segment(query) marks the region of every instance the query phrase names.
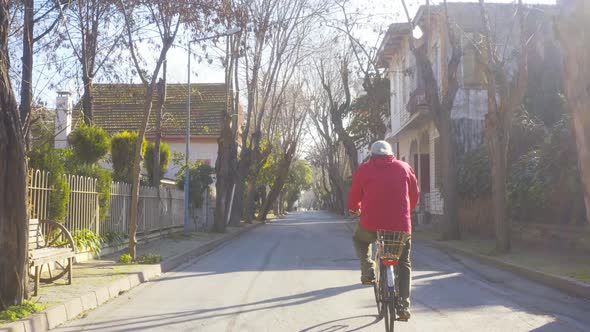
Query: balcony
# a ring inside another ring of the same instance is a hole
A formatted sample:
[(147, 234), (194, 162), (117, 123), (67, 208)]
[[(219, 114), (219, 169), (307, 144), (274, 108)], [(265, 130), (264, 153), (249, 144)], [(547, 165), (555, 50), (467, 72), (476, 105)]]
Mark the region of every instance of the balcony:
[(422, 88), (418, 88), (410, 94), (409, 100), (406, 106), (406, 111), (413, 115), (422, 110), (427, 111), (428, 109), (428, 104), (426, 99), (425, 90)]
[(399, 127), (395, 126), (392, 131), (392, 137), (396, 137), (403, 132), (409, 130), (421, 128), (427, 125), (432, 119), (426, 99), (425, 93), (423, 89), (418, 88), (410, 94), (409, 100), (406, 106), (406, 112), (398, 113), (399, 121)]

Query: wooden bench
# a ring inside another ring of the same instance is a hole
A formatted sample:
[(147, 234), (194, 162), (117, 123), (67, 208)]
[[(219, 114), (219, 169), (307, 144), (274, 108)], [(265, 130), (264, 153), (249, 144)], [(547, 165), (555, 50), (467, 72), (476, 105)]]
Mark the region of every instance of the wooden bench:
[[(29, 224), (29, 267), (34, 269), (34, 278), (35, 282), (34, 295), (38, 295), (38, 291), (40, 282), (48, 283), (53, 282), (61, 278), (67, 273), (68, 275), (68, 284), (72, 284), (72, 267), (76, 253), (76, 249), (72, 235), (64, 226), (57, 222), (49, 220), (30, 219)], [(43, 275), (43, 267), (47, 264), (47, 274)]]

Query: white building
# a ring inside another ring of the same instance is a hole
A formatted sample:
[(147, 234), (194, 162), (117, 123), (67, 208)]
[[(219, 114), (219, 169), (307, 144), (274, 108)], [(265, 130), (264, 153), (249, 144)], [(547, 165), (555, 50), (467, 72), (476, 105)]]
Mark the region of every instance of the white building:
[[(191, 84), (191, 112), (190, 161), (202, 161), (214, 167), (216, 161), (218, 148), (218, 139), (221, 133), (223, 118), (223, 113), (226, 107), (226, 93), (225, 84)], [(93, 125), (103, 128), (111, 135), (125, 131), (138, 131), (143, 117), (143, 107), (145, 88), (138, 84), (97, 84), (92, 87), (94, 92), (93, 107)], [(170, 146), (171, 151), (185, 154), (186, 148), (187, 116), (187, 84), (168, 84), (167, 89), (167, 96), (163, 111), (163, 118), (161, 122), (162, 140)], [(155, 94), (152, 112), (149, 119), (146, 137), (149, 141), (153, 141), (155, 137), (155, 109), (157, 102), (157, 94)], [(82, 122), (80, 101), (71, 114), (70, 124), (75, 127)], [(179, 168), (171, 163), (164, 178), (175, 179)]]
[[(409, 38), (413, 38), (410, 23), (397, 23), (390, 26), (379, 51), (381, 64), (386, 68), (390, 80), (391, 94), (391, 133), (386, 139), (391, 143), (398, 158), (408, 162), (414, 169), (418, 177), (422, 193), (419, 211), (419, 223), (426, 222), (441, 216), (443, 212), (443, 201), (441, 196), (442, 174), (440, 164), (439, 135), (427, 105), (421, 75), (418, 71), (414, 56), (409, 46)], [(460, 39), (463, 52), (458, 74), (460, 88), (456, 96), (452, 112), (453, 128), (458, 147), (458, 156), (483, 144), (485, 120), (487, 110), (487, 91), (484, 85), (485, 77), (482, 64), (473, 42), (480, 36), (482, 24), (478, 3), (448, 3), (450, 21)], [(428, 51), (435, 77), (442, 95), (447, 91), (446, 80), (440, 79), (447, 76), (447, 64), (450, 58), (451, 48), (448, 39), (446, 24), (442, 5), (432, 7), (421, 6), (414, 19), (414, 25), (425, 31), (430, 27)], [(518, 34), (517, 24), (506, 24), (513, 21), (515, 6), (510, 4), (487, 4), (491, 24), (497, 40), (507, 40), (518, 41), (518, 37), (505, 39), (508, 34)], [(425, 41), (414, 39), (417, 48)]]

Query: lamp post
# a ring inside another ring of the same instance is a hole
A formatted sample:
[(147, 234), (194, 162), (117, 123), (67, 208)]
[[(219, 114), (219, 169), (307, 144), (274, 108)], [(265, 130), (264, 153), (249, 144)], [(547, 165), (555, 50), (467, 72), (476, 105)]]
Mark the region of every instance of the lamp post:
[(190, 194), (190, 171), (189, 167), (190, 149), (190, 143), (191, 133), (190, 129), (191, 107), (191, 43), (232, 35), (241, 31), (239, 28), (235, 28), (229, 30), (222, 34), (201, 38), (188, 41), (187, 80), (187, 121), (186, 142), (185, 165), (185, 183), (184, 187), (185, 193), (184, 220), (184, 232), (190, 232), (190, 206), (189, 202)]

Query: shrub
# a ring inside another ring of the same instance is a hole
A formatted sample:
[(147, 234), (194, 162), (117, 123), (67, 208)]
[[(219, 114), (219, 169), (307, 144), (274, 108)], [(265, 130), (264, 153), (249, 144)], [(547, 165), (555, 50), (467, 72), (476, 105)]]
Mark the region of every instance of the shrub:
[(137, 263), (142, 264), (157, 264), (161, 262), (162, 260), (162, 256), (160, 255), (150, 254), (146, 254), (148, 255), (144, 255), (139, 258), (138, 257)]
[[(153, 184), (154, 172), (153, 163), (154, 165), (155, 151), (155, 143), (149, 143), (146, 148), (145, 152), (144, 161), (144, 166), (147, 171), (150, 184)], [(160, 148), (160, 179), (166, 173), (170, 161), (171, 153), (170, 147), (165, 143), (161, 143)]]
[(522, 221), (531, 221), (531, 219), (538, 216), (536, 212), (545, 207), (546, 203), (546, 197), (545, 192), (547, 188), (547, 182), (543, 178), (539, 176), (540, 164), (540, 150), (535, 150), (523, 156), (512, 166), (509, 181), (507, 188), (508, 192), (508, 200), (511, 217)]
[[(136, 145), (139, 134), (135, 132), (122, 132), (113, 136), (111, 140), (111, 149), (113, 169), (113, 180), (123, 182), (132, 183), (133, 179), (132, 173), (133, 171), (133, 165)], [(144, 140), (142, 155), (145, 155), (145, 150), (148, 146)]]
[(50, 145), (46, 145), (41, 148), (30, 152), (29, 155), (29, 167), (38, 170), (44, 170), (49, 172), (48, 184), (53, 189), (50, 193), (48, 211), (48, 218), (57, 221), (63, 222), (68, 212), (67, 207), (68, 207), (70, 190), (67, 182), (64, 176), (65, 172), (65, 162), (72, 153), (68, 150), (54, 150)]
[(0, 312), (0, 320), (15, 321), (25, 318), (31, 315), (31, 314), (40, 312), (44, 310), (45, 306), (40, 305), (31, 301), (25, 300), (23, 304), (19, 306), (10, 306), (4, 311)]
[(521, 157), (511, 169), (510, 180), (508, 186), (508, 200), (512, 217), (521, 222), (583, 223), (584, 207), (580, 173), (578, 167), (576, 147), (570, 120), (567, 116), (555, 124), (537, 149)]
[(130, 254), (124, 254), (119, 257), (119, 262), (123, 264), (131, 264), (133, 262), (132, 258)]
[(77, 248), (82, 251), (86, 250), (92, 253), (97, 256), (100, 256), (100, 252), (102, 248), (102, 244), (103, 240), (100, 235), (93, 232), (88, 229), (81, 229), (83, 230), (78, 230), (73, 233), (73, 238)]
[(110, 146), (109, 136), (105, 130), (94, 126), (82, 125), (78, 127), (70, 134), (68, 139), (75, 157), (81, 162), (89, 164), (95, 164), (108, 153)]
[[(205, 164), (201, 161), (195, 163), (189, 162), (189, 171), (190, 177), (189, 181), (190, 185), (190, 205), (195, 208), (201, 208), (203, 201), (203, 195), (213, 181), (211, 176), (214, 172), (213, 168)], [(185, 180), (186, 166), (183, 166), (177, 175), (177, 185), (179, 189), (184, 190)]]
[(466, 153), (460, 161), (458, 169), (457, 179), (458, 183), (457, 189), (460, 198), (469, 200), (487, 197), (491, 194), (491, 165), (489, 158), (487, 147), (484, 145), (477, 149)]
[(109, 245), (110, 246), (117, 246), (123, 244), (126, 236), (124, 233), (114, 232), (108, 232), (103, 236), (103, 241)]
[(95, 164), (88, 164), (76, 162), (76, 159), (66, 163), (68, 164), (66, 171), (70, 174), (89, 177), (97, 179), (97, 185), (96, 189), (100, 196), (99, 197), (100, 216), (101, 220), (105, 220), (110, 206), (112, 175), (111, 171), (103, 168)]

